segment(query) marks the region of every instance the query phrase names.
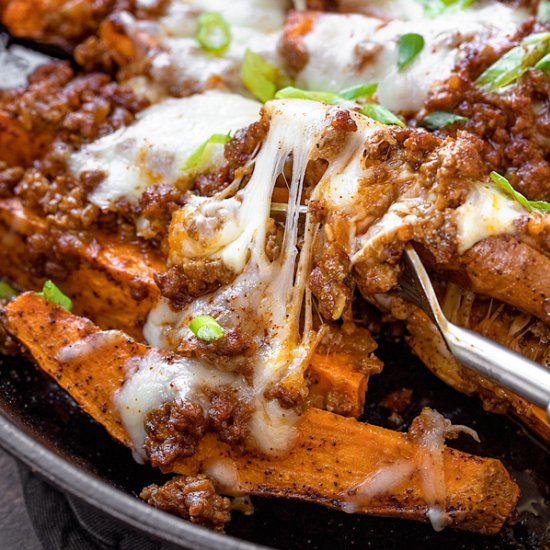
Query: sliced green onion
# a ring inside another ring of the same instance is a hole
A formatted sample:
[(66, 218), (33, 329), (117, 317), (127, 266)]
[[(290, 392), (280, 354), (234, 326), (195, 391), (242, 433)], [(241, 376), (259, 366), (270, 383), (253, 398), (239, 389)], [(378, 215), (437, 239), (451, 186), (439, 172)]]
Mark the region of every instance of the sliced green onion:
[(550, 202), (542, 201), (529, 201), (529, 203), (533, 209), (537, 209), (537, 210), (546, 212), (550, 212)]
[(422, 35), (415, 33), (407, 33), (400, 37), (398, 45), (398, 59), (397, 64), (399, 72), (407, 66), (417, 57), (424, 47), (425, 42)]
[(374, 103), (370, 103), (363, 106), (361, 110), (362, 114), (379, 122), (386, 124), (394, 124), (405, 128), (404, 122), (399, 119), (399, 118), (386, 108), (381, 105)]
[(464, 122), (469, 119), (466, 117), (442, 111), (434, 111), (422, 119), (419, 124), (429, 130), (436, 130), (457, 122)]
[(536, 62), (535, 69), (541, 70), (545, 73), (547, 77), (550, 77), (550, 52), (540, 59), (537, 63)]
[(521, 77), (530, 68), (537, 64), (550, 50), (550, 33), (539, 33), (527, 37), (517, 46), (513, 48), (482, 73), (475, 83), (486, 91), (492, 91), (512, 83)]
[(338, 94), (330, 92), (314, 91), (305, 90), (290, 86), (280, 89), (275, 95), (275, 98), (280, 99), (288, 99), (292, 98), (309, 100), (328, 103), (332, 103), (338, 98)]
[(340, 91), (337, 95), (342, 98), (348, 100), (354, 100), (362, 98), (368, 98), (372, 97), (377, 90), (379, 84), (375, 83), (368, 83), (364, 84), (355, 86)]
[(73, 303), (71, 299), (63, 293), (51, 280), (47, 280), (43, 286), (42, 292), (36, 293), (40, 296), (46, 300), (57, 304), (69, 311), (72, 311)]
[(203, 165), (208, 154), (208, 150), (211, 145), (228, 143), (232, 139), (230, 133), (224, 134), (214, 134), (211, 136), (204, 142), (196, 148), (186, 160), (182, 168), (183, 171), (188, 171)]
[(197, 338), (209, 342), (217, 340), (221, 338), (225, 335), (225, 331), (214, 318), (208, 315), (201, 315), (193, 318), (189, 325), (189, 329), (194, 333)]
[(546, 0), (541, 0), (537, 11), (537, 19), (538, 19), (544, 22), (550, 22), (550, 1)]
[(223, 54), (229, 46), (231, 41), (231, 32), (228, 24), (219, 12), (206, 12), (201, 14), (198, 20), (198, 30), (196, 35), (196, 39), (204, 50), (217, 55)]
[(474, 0), (418, 0), (423, 6), (425, 14), (430, 17), (435, 17), (443, 14), (444, 13), (451, 13), (469, 8), (474, 4)]
[(259, 55), (247, 49), (243, 60), (241, 76), (244, 84), (247, 88), (256, 98), (264, 103), (274, 98), (278, 88), (278, 83), (280, 76), (278, 69)]
[(527, 211), (531, 212), (535, 209), (541, 211), (550, 211), (550, 203), (543, 201), (531, 201), (512, 187), (508, 180), (503, 176), (494, 171), (490, 175), (491, 179), (495, 182), (502, 191), (514, 200), (523, 206)]
[(0, 281), (0, 299), (12, 298), (18, 294), (18, 292), (6, 282), (4, 281)]

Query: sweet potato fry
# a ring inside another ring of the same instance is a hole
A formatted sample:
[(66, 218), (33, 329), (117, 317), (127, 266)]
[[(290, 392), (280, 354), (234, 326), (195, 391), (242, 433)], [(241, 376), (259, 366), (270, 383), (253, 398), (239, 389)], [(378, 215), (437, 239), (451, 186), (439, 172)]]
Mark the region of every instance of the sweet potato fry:
[[(417, 462), (426, 450), (412, 435), (394, 432), (312, 408), (304, 414), (298, 426), (298, 436), (292, 450), (284, 456), (273, 457), (251, 454), (241, 455), (209, 434), (202, 441), (196, 455), (176, 463), (170, 470), (181, 474), (192, 474), (203, 471), (213, 477), (227, 492), (243, 492), (260, 495), (289, 497), (313, 502), (329, 507), (362, 513), (402, 517), (424, 521), (429, 508), (422, 481), (424, 462)], [(128, 438), (123, 429), (112, 401), (113, 394), (123, 383), (126, 362), (129, 357), (143, 355), (148, 348), (118, 334), (116, 338), (102, 338), (99, 347), (88, 348), (68, 361), (63, 361), (67, 349), (74, 349), (84, 337), (100, 333), (99, 328), (32, 293), (25, 293), (6, 305), (3, 315), (6, 328), (33, 356), (41, 368), (56, 379), (88, 413), (105, 426), (116, 439), (127, 444)], [(445, 492), (444, 508), (451, 524), (456, 527), (488, 533), (497, 532), (512, 510), (520, 492), (500, 461), (470, 455), (445, 447), (442, 452)], [(383, 487), (362, 493), (357, 489), (362, 482), (378, 479), (394, 467), (400, 470), (406, 464), (408, 475), (390, 479), (391, 490)]]
[[(72, 297), (75, 303), (75, 312), (87, 316), (103, 328), (120, 329), (137, 339), (142, 339), (142, 328), (149, 312), (158, 299), (159, 291), (153, 281), (153, 273), (165, 269), (162, 260), (152, 251), (145, 253), (139, 246), (120, 242), (109, 236), (96, 231), (94, 240), (83, 249), (79, 250), (78, 267), (70, 271), (67, 277), (60, 285), (63, 291)], [(26, 244), (27, 238), (36, 233), (44, 233), (48, 230), (42, 220), (20, 206), (17, 200), (0, 201), (0, 239), (4, 245), (0, 251), (0, 276), (6, 277), (22, 289), (39, 289), (44, 279), (32, 276), (33, 268)]]
[(334, 353), (329, 355), (315, 354), (312, 358), (309, 370), (310, 388), (309, 401), (313, 406), (331, 411), (344, 416), (357, 417), (362, 414), (368, 382), (368, 377), (354, 369), (353, 358), (350, 354), (340, 353)]
[[(547, 308), (550, 301), (550, 258), (527, 244), (509, 236), (489, 237), (476, 244), (461, 257), (459, 264), (449, 266), (451, 276), (463, 286), (479, 293), (488, 295), (518, 308), (546, 322), (550, 321)], [(437, 266), (441, 269), (446, 266)]]
[[(71, 271), (65, 281), (56, 281), (64, 292), (73, 298), (76, 313), (87, 317), (104, 329), (115, 329), (123, 331), (139, 341), (143, 340), (142, 328), (149, 311), (159, 297), (159, 291), (153, 279), (154, 272), (165, 270), (163, 261), (145, 248), (125, 243), (117, 243), (115, 238), (97, 234), (97, 246), (92, 244), (83, 250), (77, 267)], [(43, 283), (43, 278), (32, 276), (33, 270), (25, 240), (34, 233), (46, 232), (46, 227), (41, 219), (21, 207), (17, 200), (0, 201), (0, 241), (3, 245), (0, 249), (0, 276), (10, 280), (21, 289), (40, 289)], [(312, 401), (317, 406), (327, 406), (333, 412), (347, 416), (359, 416), (363, 410), (364, 396), (367, 384), (367, 376), (354, 370), (353, 356), (342, 354), (331, 355), (314, 359), (310, 368), (310, 375), (313, 386)]]

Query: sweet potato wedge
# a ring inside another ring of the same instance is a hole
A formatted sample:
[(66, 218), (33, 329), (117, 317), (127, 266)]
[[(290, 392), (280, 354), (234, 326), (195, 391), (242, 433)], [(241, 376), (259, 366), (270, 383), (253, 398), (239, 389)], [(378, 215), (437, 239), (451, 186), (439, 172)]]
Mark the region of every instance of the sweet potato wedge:
[[(463, 286), (481, 294), (485, 294), (511, 305), (548, 323), (550, 319), (549, 309), (550, 299), (550, 258), (529, 245), (510, 236), (500, 236), (485, 239), (477, 243), (462, 256), (456, 265), (448, 266), (451, 276)], [(447, 266), (438, 266), (440, 270)]]
[[(368, 425), (311, 407), (299, 421), (297, 441), (285, 456), (241, 455), (209, 434), (203, 439), (195, 456), (175, 463), (168, 471), (185, 474), (208, 473), (227, 492), (286, 497), (311, 501), (328, 507), (368, 514), (403, 517), (423, 521), (427, 520), (428, 505), (421, 480), (424, 469), (432, 466), (424, 462), (426, 447), (412, 436)], [(79, 346), (81, 338), (100, 333), (99, 328), (32, 293), (24, 293), (7, 305), (2, 313), (5, 327), (31, 354), (43, 370), (55, 378), (89, 414), (106, 427), (115, 438), (128, 445), (128, 440), (112, 401), (113, 394), (123, 383), (126, 363), (129, 357), (143, 355), (149, 348), (119, 334), (112, 338), (101, 338), (102, 345), (88, 349), (65, 362), (67, 346)], [(498, 460), (477, 457), (444, 447), (440, 456), (444, 477), (445, 497), (444, 508), (452, 526), (486, 533), (496, 533), (511, 512), (519, 496), (519, 489)], [(378, 487), (376, 480), (391, 473), (387, 486)], [(374, 485), (365, 493), (361, 493), (360, 485), (369, 480)], [(396, 474), (405, 464), (407, 476)]]
[[(145, 248), (130, 244), (117, 242), (115, 238), (97, 233), (95, 242), (81, 250), (78, 265), (70, 271), (66, 280), (56, 281), (61, 289), (73, 299), (76, 313), (92, 320), (103, 329), (115, 329), (123, 331), (138, 341), (143, 341), (142, 329), (149, 312), (159, 298), (159, 291), (154, 281), (154, 272), (165, 270), (165, 264), (157, 255)], [(25, 240), (33, 234), (47, 232), (46, 226), (42, 220), (23, 208), (16, 199), (0, 201), (0, 266), (0, 276), (8, 279), (21, 289), (40, 289), (45, 279), (32, 275), (33, 267)], [(312, 395), (313, 403), (317, 406), (327, 406), (333, 412), (347, 416), (358, 416), (362, 413), (368, 376), (354, 369), (352, 356), (339, 353), (316, 358), (312, 362), (310, 369), (313, 390)]]
[[(92, 319), (103, 328), (120, 329), (137, 339), (142, 339), (142, 328), (150, 310), (161, 295), (153, 280), (153, 272), (164, 270), (164, 262), (152, 251), (145, 253), (141, 248), (133, 244), (119, 242), (108, 235), (96, 231), (92, 241), (78, 251), (78, 267), (69, 271), (66, 279), (58, 285), (75, 301), (75, 312)], [(10, 279), (18, 287), (24, 289), (37, 289), (41, 287), (44, 278), (33, 276), (34, 268), (26, 243), (27, 239), (34, 234), (47, 232), (46, 226), (41, 219), (21, 207), (19, 201), (15, 200), (0, 201), (0, 240), (3, 244), (0, 251), (0, 276)]]

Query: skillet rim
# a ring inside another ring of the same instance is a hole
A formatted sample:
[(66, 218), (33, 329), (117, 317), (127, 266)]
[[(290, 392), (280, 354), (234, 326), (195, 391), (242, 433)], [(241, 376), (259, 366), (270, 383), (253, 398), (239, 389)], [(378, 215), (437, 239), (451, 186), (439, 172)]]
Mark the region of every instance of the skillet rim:
[(141, 501), (122, 490), (110, 484), (101, 477), (85, 470), (59, 455), (34, 438), (23, 427), (17, 426), (18, 422), (0, 406), (0, 447), (12, 456), (26, 464), (32, 471), (57, 488), (76, 497), (120, 522), (159, 541), (166, 542), (178, 548), (191, 548), (195, 550), (268, 550), (268, 547), (239, 539), (231, 535), (217, 533), (205, 527), (200, 526), (157, 509)]

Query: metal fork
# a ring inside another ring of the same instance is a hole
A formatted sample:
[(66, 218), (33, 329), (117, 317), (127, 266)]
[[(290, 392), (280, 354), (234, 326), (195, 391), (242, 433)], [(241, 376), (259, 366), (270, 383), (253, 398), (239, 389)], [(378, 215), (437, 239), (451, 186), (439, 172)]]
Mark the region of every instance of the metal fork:
[(401, 297), (419, 307), (430, 317), (439, 330), (453, 356), (463, 365), (501, 386), (510, 390), (532, 403), (546, 410), (547, 416), (550, 421), (550, 371), (539, 364), (477, 333), (451, 323), (444, 315), (428, 275), (418, 255), (411, 245), (407, 245), (404, 255), (404, 271), (400, 279), (400, 286), (395, 293)]

